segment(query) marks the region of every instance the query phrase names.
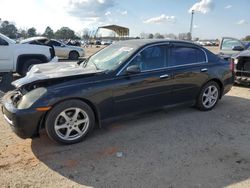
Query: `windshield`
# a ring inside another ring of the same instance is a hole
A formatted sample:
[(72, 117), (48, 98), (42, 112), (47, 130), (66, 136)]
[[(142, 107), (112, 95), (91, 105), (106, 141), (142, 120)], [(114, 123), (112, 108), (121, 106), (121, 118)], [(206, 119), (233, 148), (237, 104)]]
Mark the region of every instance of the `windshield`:
[(7, 41), (8, 42), (12, 43), (13, 44), (17, 43), (16, 42), (15, 40), (11, 39), (8, 37), (0, 33), (0, 38), (2, 38), (2, 39)]
[(126, 46), (118, 44), (114, 44), (110, 46), (105, 48), (96, 54), (89, 58), (87, 62), (87, 66), (94, 66), (96, 69), (101, 70), (114, 70), (130, 56), (135, 50), (132, 46)]

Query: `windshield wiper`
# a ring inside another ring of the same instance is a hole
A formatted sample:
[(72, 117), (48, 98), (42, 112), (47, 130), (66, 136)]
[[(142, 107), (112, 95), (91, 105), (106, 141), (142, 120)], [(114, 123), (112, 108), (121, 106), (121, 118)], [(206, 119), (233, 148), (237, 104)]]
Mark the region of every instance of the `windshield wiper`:
[(83, 61), (79, 63), (79, 65), (83, 62), (82, 68), (83, 67), (84, 69), (87, 65), (89, 60), (92, 56), (89, 56), (88, 58)]
[(95, 63), (93, 62), (91, 63), (95, 66), (96, 70), (100, 70), (99, 69)]

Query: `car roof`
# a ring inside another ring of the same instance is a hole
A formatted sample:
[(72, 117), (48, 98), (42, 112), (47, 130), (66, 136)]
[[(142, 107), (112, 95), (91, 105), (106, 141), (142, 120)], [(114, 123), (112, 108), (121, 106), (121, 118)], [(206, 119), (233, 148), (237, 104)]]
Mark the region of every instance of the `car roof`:
[(45, 37), (30, 37), (32, 38), (28, 38), (21, 41), (20, 43), (29, 43), (33, 41), (43, 40), (44, 39), (49, 39)]
[(130, 40), (120, 41), (114, 44), (129, 45), (140, 47), (153, 44), (170, 43), (170, 42), (175, 43), (191, 44), (197, 46), (199, 46), (193, 42), (185, 41), (181, 40), (167, 39), (132, 39), (134, 40)]

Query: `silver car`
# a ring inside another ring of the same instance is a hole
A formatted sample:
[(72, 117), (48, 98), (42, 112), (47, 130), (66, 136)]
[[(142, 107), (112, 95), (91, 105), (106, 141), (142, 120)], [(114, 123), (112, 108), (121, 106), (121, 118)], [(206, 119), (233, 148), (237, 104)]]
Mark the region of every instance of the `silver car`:
[(80, 58), (78, 57), (83, 57), (85, 56), (85, 52), (83, 48), (80, 47), (67, 45), (63, 43), (53, 39), (51, 40), (45, 37), (33, 37), (21, 41), (20, 43), (37, 44), (46, 44), (54, 47), (55, 51), (55, 55), (61, 58), (73, 60), (77, 60)]

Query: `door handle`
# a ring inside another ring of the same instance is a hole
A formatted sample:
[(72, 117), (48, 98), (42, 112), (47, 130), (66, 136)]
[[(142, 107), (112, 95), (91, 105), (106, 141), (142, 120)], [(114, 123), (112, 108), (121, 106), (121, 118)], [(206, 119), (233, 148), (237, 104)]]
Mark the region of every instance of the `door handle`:
[(162, 75), (160, 77), (161, 79), (168, 78), (169, 78), (169, 75), (167, 74)]
[(207, 72), (209, 70), (206, 68), (202, 69), (201, 68), (201, 72)]

